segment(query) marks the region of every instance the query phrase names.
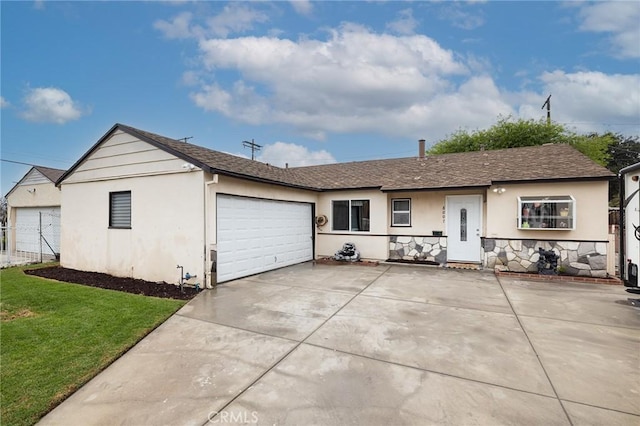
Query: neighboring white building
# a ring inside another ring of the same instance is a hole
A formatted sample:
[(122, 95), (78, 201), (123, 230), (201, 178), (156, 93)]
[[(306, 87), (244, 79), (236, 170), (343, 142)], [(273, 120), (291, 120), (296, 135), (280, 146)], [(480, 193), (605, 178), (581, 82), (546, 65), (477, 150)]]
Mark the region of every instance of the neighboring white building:
[(41, 253), (49, 256), (58, 255), (60, 251), (61, 191), (55, 184), (65, 171), (39, 166), (33, 166), (15, 186), (6, 194), (7, 204), (8, 224), (11, 234), (10, 238), (12, 252)]
[(513, 271), (536, 271), (539, 247), (557, 252), (564, 273), (595, 277), (607, 277), (607, 257), (615, 252), (608, 242), (608, 182), (614, 175), (568, 145), (561, 144), (424, 157), (424, 148), (417, 157), (290, 168), (276, 167), (172, 139), (117, 123), (56, 182), (62, 189), (61, 266), (156, 281), (179, 282), (181, 266), (205, 286), (333, 254), (347, 242), (354, 242), (365, 259), (408, 261), (445, 265), (468, 263)]
[(640, 163), (635, 164), (624, 168), (620, 171), (620, 198), (621, 226), (620, 224), (621, 235), (620, 242), (621, 246), (620, 255), (620, 274), (622, 278), (627, 286), (638, 287), (638, 267), (640, 260)]

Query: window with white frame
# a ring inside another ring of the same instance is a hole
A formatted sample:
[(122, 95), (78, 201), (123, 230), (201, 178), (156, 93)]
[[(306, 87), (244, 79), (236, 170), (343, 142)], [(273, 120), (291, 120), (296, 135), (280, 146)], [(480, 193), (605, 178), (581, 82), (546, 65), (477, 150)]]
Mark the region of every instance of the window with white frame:
[(370, 230), (370, 200), (334, 200), (332, 203), (332, 230), (337, 231), (356, 231), (365, 232)]
[(553, 230), (570, 230), (575, 229), (575, 199), (570, 196), (558, 196), (526, 197), (518, 197), (518, 229), (526, 230), (531, 229), (542, 230), (540, 229)]
[(119, 192), (109, 192), (109, 228), (116, 228), (131, 229), (131, 191), (121, 191)]
[(392, 226), (402, 226), (411, 227), (411, 199), (405, 198), (407, 199), (392, 199)]

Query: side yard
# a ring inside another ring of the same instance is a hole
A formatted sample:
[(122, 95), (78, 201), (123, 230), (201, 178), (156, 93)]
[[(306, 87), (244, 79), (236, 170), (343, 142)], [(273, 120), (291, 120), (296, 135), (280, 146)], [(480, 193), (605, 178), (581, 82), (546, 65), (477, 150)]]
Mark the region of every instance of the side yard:
[(24, 274), (24, 268), (16, 267), (2, 270), (0, 274), (1, 320), (0, 328), (1, 384), (1, 419), (3, 425), (28, 425), (32, 424), (112, 362), (181, 307), (186, 301), (149, 297), (54, 281)]

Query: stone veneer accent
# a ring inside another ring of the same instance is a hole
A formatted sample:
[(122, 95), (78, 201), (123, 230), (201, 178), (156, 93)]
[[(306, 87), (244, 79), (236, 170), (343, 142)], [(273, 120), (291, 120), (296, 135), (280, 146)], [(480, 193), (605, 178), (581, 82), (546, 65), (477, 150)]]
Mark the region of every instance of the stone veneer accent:
[(520, 240), (485, 238), (483, 242), (484, 248), (484, 263), (485, 267), (500, 271), (523, 272), (537, 273), (538, 250), (539, 246), (546, 250), (552, 250), (559, 256), (558, 267), (563, 274), (598, 278), (607, 278), (607, 242), (551, 241)]
[(447, 254), (447, 238), (434, 236), (389, 236), (389, 260), (425, 261), (436, 262), (442, 265), (446, 264)]

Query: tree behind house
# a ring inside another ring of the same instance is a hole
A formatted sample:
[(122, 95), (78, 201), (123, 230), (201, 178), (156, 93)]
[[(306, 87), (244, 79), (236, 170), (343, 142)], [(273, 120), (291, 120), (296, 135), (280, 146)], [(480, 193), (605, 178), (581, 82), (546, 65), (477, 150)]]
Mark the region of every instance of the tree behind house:
[(556, 123), (547, 124), (546, 120), (513, 120), (509, 117), (500, 117), (495, 125), (485, 130), (478, 130), (471, 132), (460, 129), (447, 138), (439, 141), (428, 150), (428, 154), (439, 154), (476, 151), (483, 149), (490, 150), (540, 145), (548, 143), (564, 143), (569, 144), (599, 164), (607, 167), (610, 156), (608, 147), (615, 142), (614, 135), (610, 134), (600, 135), (596, 134), (586, 135), (579, 135), (570, 130), (566, 126)]

